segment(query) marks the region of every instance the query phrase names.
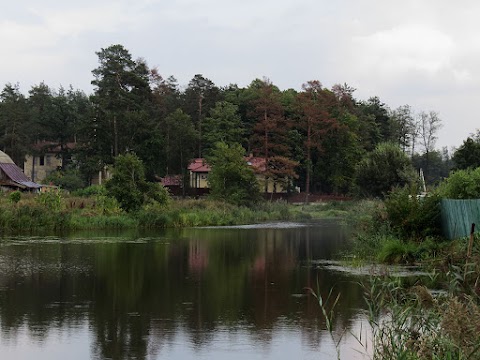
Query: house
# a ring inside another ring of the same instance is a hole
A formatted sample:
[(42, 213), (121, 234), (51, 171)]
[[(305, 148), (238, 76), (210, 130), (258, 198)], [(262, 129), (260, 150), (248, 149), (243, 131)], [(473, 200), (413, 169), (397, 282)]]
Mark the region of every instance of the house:
[[(63, 162), (61, 155), (62, 148), (58, 143), (45, 141), (33, 145), (32, 149), (33, 149), (32, 153), (26, 156), (24, 164), (24, 170), (26, 175), (34, 181), (43, 181), (49, 174), (62, 168)], [(71, 150), (75, 148), (76, 143), (66, 143), (64, 149)]]
[[(259, 183), (260, 191), (268, 193), (287, 193), (287, 187), (286, 185), (287, 181), (283, 182), (274, 181), (273, 179), (265, 176), (265, 173), (267, 169), (266, 163), (266, 159), (262, 157), (256, 157), (252, 155), (245, 157), (246, 163), (253, 169)], [(189, 185), (191, 189), (195, 189), (202, 193), (207, 193), (209, 188), (208, 179), (208, 175), (211, 170), (211, 168), (203, 158), (197, 158), (192, 160), (188, 166), (189, 176)]]
[(190, 181), (189, 182), (190, 188), (195, 189), (209, 189), (208, 180), (208, 174), (211, 170), (210, 166), (206, 163), (205, 159), (201, 158), (197, 158), (192, 160), (188, 166), (189, 176)]
[(166, 175), (165, 177), (161, 177), (157, 178), (163, 187), (164, 187), (169, 190), (169, 192), (173, 195), (177, 196), (182, 195), (183, 191), (182, 175)]
[(8, 155), (1, 151), (0, 152), (0, 190), (5, 191), (19, 190), (24, 191), (38, 191), (42, 186), (30, 180), (24, 173), (13, 161)]

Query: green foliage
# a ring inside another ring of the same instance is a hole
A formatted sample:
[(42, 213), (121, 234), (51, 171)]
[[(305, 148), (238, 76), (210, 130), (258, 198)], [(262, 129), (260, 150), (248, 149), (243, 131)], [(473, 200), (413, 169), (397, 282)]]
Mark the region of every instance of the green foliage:
[(439, 236), (441, 232), (440, 215), (440, 197), (435, 193), (431, 193), (424, 197), (416, 196), (417, 192), (410, 188), (406, 187), (394, 189), (385, 200), (385, 206), (388, 220), (393, 230), (404, 240), (415, 240), (420, 241), (429, 236)]
[(229, 145), (220, 142), (216, 144), (215, 148), (207, 159), (212, 168), (208, 180), (211, 190), (211, 197), (217, 199), (240, 205), (250, 205), (259, 200), (259, 186), (253, 171), (246, 162), (244, 158), (244, 150), (239, 144)]
[(442, 182), (439, 187), (439, 192), (442, 197), (453, 199), (476, 199), (480, 198), (480, 167), (475, 169), (458, 170), (451, 173), (449, 177)]
[(413, 183), (415, 176), (414, 170), (408, 157), (401, 150), (398, 146), (391, 143), (382, 143), (372, 152), (367, 154), (358, 165), (356, 171), (356, 183), (361, 194), (374, 197), (383, 197), (395, 187), (401, 187)]
[(149, 200), (160, 202), (166, 202), (168, 198), (166, 190), (158, 184), (157, 185), (146, 182), (143, 163), (135, 154), (127, 154), (116, 157), (114, 172), (112, 177), (106, 184), (106, 188), (109, 195), (117, 199), (120, 205), (125, 211), (130, 212), (139, 210), (144, 203)]
[(49, 191), (43, 192), (37, 195), (35, 199), (37, 203), (42, 205), (49, 210), (56, 212), (62, 209), (62, 196), (60, 191), (58, 190), (51, 190), (53, 191)]
[(163, 129), (165, 140), (165, 149), (166, 165), (170, 172), (183, 174), (190, 160), (193, 156), (195, 149), (195, 145), (198, 139), (198, 133), (195, 129), (191, 117), (180, 109), (177, 109), (165, 118)]
[(82, 189), (79, 189), (73, 192), (74, 195), (82, 197), (88, 197), (100, 195), (107, 195), (107, 192), (105, 186), (101, 185), (92, 185)]
[(70, 191), (74, 191), (83, 188), (85, 184), (78, 170), (71, 169), (64, 171), (57, 171), (53, 172), (47, 176), (43, 182), (49, 184), (47, 183), (51, 183), (65, 190)]
[(414, 243), (403, 242), (396, 238), (392, 238), (382, 242), (380, 250), (377, 256), (378, 261), (382, 263), (395, 264), (400, 264), (411, 263), (415, 260), (417, 248)]
[(455, 169), (462, 169), (475, 168), (480, 167), (480, 133), (476, 132), (478, 133), (466, 139), (463, 143), (455, 152), (452, 159), (455, 165)]
[(242, 137), (244, 132), (242, 128), (241, 118), (238, 114), (238, 106), (237, 106), (226, 101), (216, 102), (214, 109), (213, 107), (210, 111), (210, 116), (205, 118), (203, 132), (202, 131), (204, 139), (203, 144), (204, 149), (211, 149), (215, 147), (215, 143), (220, 141), (230, 145), (242, 142)]
[(19, 202), (21, 198), (21, 192), (19, 191), (12, 191), (8, 196), (10, 201), (15, 204)]

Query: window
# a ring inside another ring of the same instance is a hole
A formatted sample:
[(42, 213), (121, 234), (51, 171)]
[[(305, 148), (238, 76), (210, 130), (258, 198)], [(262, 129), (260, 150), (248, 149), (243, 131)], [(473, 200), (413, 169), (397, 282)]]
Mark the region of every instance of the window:
[(44, 156), (40, 156), (39, 159), (39, 164), (40, 166), (44, 166), (45, 164), (45, 158)]

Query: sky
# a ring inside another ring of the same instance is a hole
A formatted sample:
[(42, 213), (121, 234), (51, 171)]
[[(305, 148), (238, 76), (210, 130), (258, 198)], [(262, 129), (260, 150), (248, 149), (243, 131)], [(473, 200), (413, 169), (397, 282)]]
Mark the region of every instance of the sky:
[(31, 87), (42, 82), (55, 89), (71, 86), (89, 94), (93, 92), (91, 71), (99, 65), (95, 52), (114, 44), (121, 44), (136, 58), (144, 58), (150, 67), (156, 67), (164, 78), (173, 74), (183, 86), (196, 74), (201, 74), (220, 86), (234, 83), (246, 87), (253, 79), (267, 77), (281, 89), (300, 89), (302, 84), (310, 80), (319, 80), (326, 88), (345, 83), (357, 89), (354, 95), (357, 100), (366, 100), (373, 95), (393, 109), (408, 103), (417, 114), (421, 111), (436, 111), (444, 124), (438, 134), (437, 148), (460, 146), (465, 139), (479, 128), (477, 102), (480, 98), (480, 23), (480, 2), (468, 0), (457, 2), (449, 0), (235, 0), (84, 0), (80, 1), (38, 0), (0, 1), (0, 41), (2, 52), (0, 63), (0, 86), (18, 83), (25, 95)]

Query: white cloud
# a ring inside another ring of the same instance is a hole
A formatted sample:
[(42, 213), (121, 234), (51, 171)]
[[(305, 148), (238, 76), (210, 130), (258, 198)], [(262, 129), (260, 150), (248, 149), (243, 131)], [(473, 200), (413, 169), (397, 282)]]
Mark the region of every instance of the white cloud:
[(451, 67), (451, 59), (455, 52), (454, 40), (448, 35), (438, 30), (420, 25), (412, 25), (408, 24), (388, 30), (375, 32), (374, 34), (354, 38), (355, 48), (359, 57), (358, 59), (361, 66), (367, 69), (374, 69), (381, 72), (399, 74), (413, 70), (423, 71), (429, 74), (433, 74)]

